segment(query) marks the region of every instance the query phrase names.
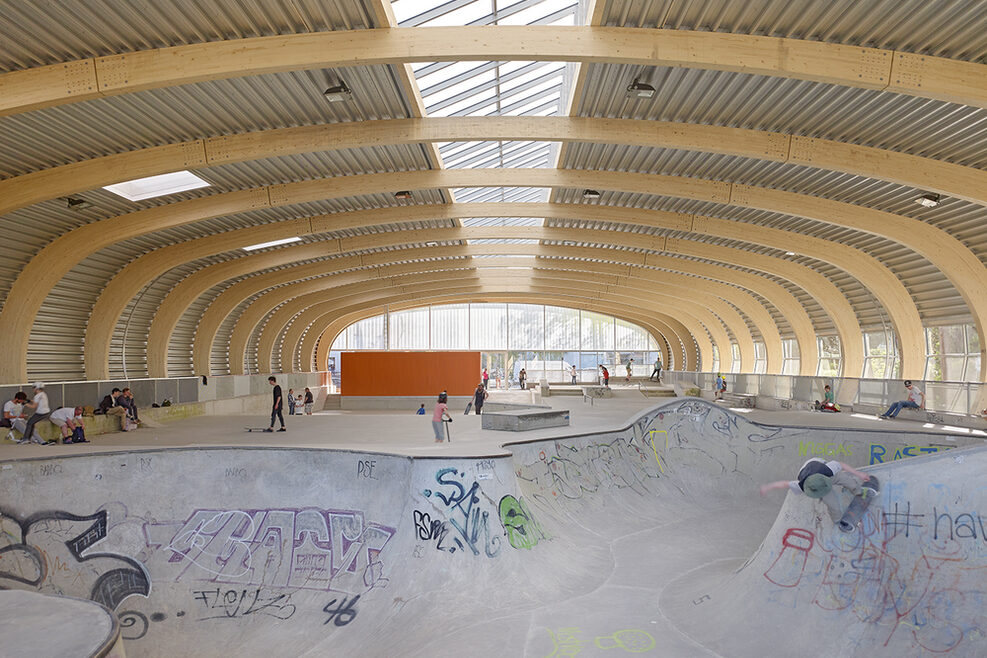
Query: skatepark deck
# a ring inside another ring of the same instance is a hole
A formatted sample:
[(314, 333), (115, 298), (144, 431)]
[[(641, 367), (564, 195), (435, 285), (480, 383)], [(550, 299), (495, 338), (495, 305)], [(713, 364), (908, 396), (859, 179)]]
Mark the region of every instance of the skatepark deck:
[[(290, 422), (284, 445), (230, 441), (223, 445), (149, 445), (140, 450), (103, 446), (74, 454), (50, 452), (0, 463), (3, 492), (0, 585), (94, 599), (118, 613), (128, 656), (224, 655), (261, 656), (615, 656), (627, 653), (661, 656), (753, 656), (802, 654), (808, 637), (818, 637), (827, 655), (983, 655), (987, 649), (987, 544), (983, 523), (987, 454), (976, 437), (897, 431), (899, 424), (861, 423), (855, 428), (766, 425), (706, 401), (688, 398), (650, 407), (622, 423), (561, 428), (497, 448), (472, 440), (397, 454), (368, 437), (368, 451), (287, 444), (302, 425)], [(789, 492), (760, 497), (756, 489), (764, 482), (790, 478), (810, 456), (837, 459), (877, 474), (884, 485), (859, 530), (842, 534), (819, 502)]]

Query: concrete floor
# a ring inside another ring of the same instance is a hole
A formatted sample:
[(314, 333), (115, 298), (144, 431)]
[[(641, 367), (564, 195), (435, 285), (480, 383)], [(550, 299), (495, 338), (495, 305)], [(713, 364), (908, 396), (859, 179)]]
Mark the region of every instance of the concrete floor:
[[(268, 421), (258, 416), (196, 418), (71, 446), (0, 446), (1, 522), (11, 542), (19, 524), (27, 539), (6, 549), (26, 577), (38, 553), (61, 568), (46, 575), (41, 590), (106, 601), (122, 618), (143, 620), (124, 634), (128, 656), (359, 656), (484, 657), (613, 656), (627, 652), (659, 656), (734, 656), (801, 655), (808, 637), (826, 638), (823, 654), (839, 656), (912, 656), (935, 650), (965, 656), (986, 655), (987, 542), (960, 541), (945, 545), (934, 536), (947, 522), (911, 526), (911, 535), (897, 533), (905, 507), (909, 519), (942, 512), (946, 494), (957, 529), (969, 510), (987, 509), (987, 491), (979, 483), (987, 467), (987, 451), (950, 447), (980, 443), (979, 436), (854, 415), (729, 409), (703, 400), (645, 398), (629, 388), (591, 404), (576, 396), (549, 398), (548, 405), (570, 409), (571, 426), (517, 433), (480, 430), (480, 416), (454, 413), (452, 444), (434, 444), (429, 414), (333, 411), (287, 418), (288, 433), (246, 433)], [(864, 467), (875, 442), (892, 452), (905, 446), (936, 446), (937, 454), (870, 467), (886, 485), (863, 525), (847, 536), (835, 529), (820, 502), (791, 494), (757, 495), (758, 484), (792, 477), (808, 454), (819, 452)], [(82, 537), (100, 537), (81, 561), (65, 548)], [(907, 614), (886, 602), (902, 600), (907, 592)]]
[[(487, 456), (508, 454), (501, 446), (506, 443), (538, 440), (618, 429), (626, 425), (630, 417), (662, 402), (663, 398), (645, 397), (637, 392), (637, 388), (614, 385), (618, 397), (585, 401), (579, 396), (562, 396), (541, 399), (541, 404), (570, 411), (570, 426), (516, 433), (480, 429), (480, 416), (452, 411), (451, 443), (435, 444), (431, 424), (431, 403), (426, 402), (427, 416), (417, 416), (413, 411), (319, 411), (310, 416), (286, 416), (287, 433), (246, 432), (246, 428), (264, 428), (270, 420), (268, 416), (205, 416), (172, 422), (157, 428), (143, 428), (134, 432), (94, 436), (89, 444), (40, 446), (0, 442), (0, 461), (4, 460), (193, 446), (325, 448), (355, 450), (414, 456)], [(958, 437), (987, 436), (984, 432), (904, 420), (879, 420), (876, 416), (795, 411), (774, 411), (734, 408), (735, 412), (754, 422), (793, 427), (837, 428), (903, 432), (937, 432)], [(491, 402), (531, 402), (530, 396), (519, 391), (491, 391)]]

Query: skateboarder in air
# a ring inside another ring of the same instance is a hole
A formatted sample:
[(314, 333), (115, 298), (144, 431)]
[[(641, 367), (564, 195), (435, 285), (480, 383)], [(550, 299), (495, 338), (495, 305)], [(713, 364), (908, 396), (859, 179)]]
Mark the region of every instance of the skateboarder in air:
[(800, 470), (796, 480), (774, 482), (760, 487), (760, 495), (764, 495), (769, 491), (788, 487), (797, 494), (802, 494), (822, 501), (827, 507), (834, 523), (839, 522), (846, 510), (841, 492), (833, 487), (834, 483), (849, 491), (855, 496), (862, 496), (863, 490), (862, 484), (871, 479), (869, 475), (846, 464), (838, 461), (827, 462), (820, 458), (814, 457), (805, 462)]

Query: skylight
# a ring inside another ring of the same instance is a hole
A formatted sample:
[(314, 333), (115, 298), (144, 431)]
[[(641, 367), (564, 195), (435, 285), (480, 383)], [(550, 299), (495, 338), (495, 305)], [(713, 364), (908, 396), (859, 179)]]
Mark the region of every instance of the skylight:
[(294, 237), (287, 238), (261, 243), (248, 246), (241, 248), (245, 251), (253, 251), (276, 246), (293, 243), (301, 241), (301, 237)]
[(102, 187), (106, 190), (131, 201), (137, 201), (209, 186), (211, 184), (187, 170), (175, 172), (132, 180)]

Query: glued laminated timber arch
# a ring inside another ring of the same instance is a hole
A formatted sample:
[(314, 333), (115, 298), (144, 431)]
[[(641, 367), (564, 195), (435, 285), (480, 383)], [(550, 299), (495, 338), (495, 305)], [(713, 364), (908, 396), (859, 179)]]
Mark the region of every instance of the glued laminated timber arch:
[[(546, 303), (609, 314), (651, 329), (665, 325), (685, 348), (685, 364), (686, 368), (704, 363), (712, 363), (714, 343), (704, 326), (688, 316), (674, 317), (658, 312), (654, 313), (644, 312), (632, 299), (629, 305), (625, 299), (612, 300), (573, 295), (571, 286), (560, 287), (551, 285), (526, 286), (522, 274), (498, 285), (510, 290), (490, 291), (491, 285), (469, 280), (464, 287), (462, 279), (445, 282), (427, 290), (419, 286), (415, 292), (395, 293), (393, 289), (386, 289), (340, 298), (327, 291), (313, 305), (328, 301), (332, 303), (331, 318), (360, 318), (382, 313), (385, 307), (394, 310), (461, 301), (497, 301), (523, 303)], [(311, 330), (321, 337), (326, 329), (317, 324)], [(728, 338), (720, 325), (719, 333), (726, 342), (727, 355), (730, 349)], [(303, 361), (312, 358), (310, 353), (301, 355)], [(343, 320), (344, 326), (355, 320)]]
[[(329, 351), (334, 341), (346, 327), (365, 318), (383, 314), (384, 309), (379, 305), (344, 313), (337, 308), (312, 323), (305, 331), (305, 336), (298, 348), (298, 357), (302, 367), (300, 372), (310, 372), (326, 368), (320, 368), (323, 364), (327, 365)], [(668, 369), (682, 369), (695, 372), (700, 366), (700, 355), (697, 342), (683, 325), (671, 317), (660, 320), (653, 316), (645, 319), (619, 315), (620, 319), (635, 322), (655, 335), (665, 339), (669, 349), (669, 361), (666, 365)], [(459, 301), (488, 302), (517, 301), (509, 296), (483, 294), (468, 297), (458, 296), (447, 296), (438, 303), (453, 303)], [(422, 306), (420, 302), (396, 302), (387, 306), (387, 310), (396, 311)], [(570, 300), (549, 298), (541, 295), (537, 301), (541, 303), (553, 303), (570, 308), (575, 308)], [(612, 309), (586, 303), (581, 309), (603, 313), (612, 313)]]
[[(594, 283), (599, 279), (585, 275), (578, 278), (580, 284), (577, 289), (572, 286), (573, 279), (554, 277), (549, 274), (535, 276), (514, 273), (511, 277), (473, 274), (466, 277), (461, 271), (422, 275), (409, 275), (342, 286), (329, 290), (323, 281), (323, 289), (309, 294), (303, 299), (294, 299), (285, 305), (291, 307), (288, 318), (315, 303), (330, 302), (334, 305), (351, 304), (382, 292), (392, 294), (399, 301), (415, 300), (434, 287), (447, 288), (473, 279), (480, 285), (489, 287), (494, 283), (509, 281), (501, 292), (524, 290), (513, 286), (536, 283), (555, 287), (560, 292), (573, 299), (586, 300), (605, 300), (621, 304), (647, 316), (650, 312), (648, 307), (640, 304), (642, 298), (609, 291), (607, 286)], [(702, 306), (690, 303), (679, 305), (681, 300), (673, 296), (659, 295), (662, 305), (675, 304), (677, 316), (693, 335), (710, 335), (714, 344), (730, 353), (730, 340), (723, 326), (723, 320)], [(230, 343), (229, 349), (231, 374), (244, 374), (243, 364), (247, 341), (251, 332), (272, 307), (258, 305), (250, 309), (241, 317)], [(751, 336), (742, 319), (734, 310), (726, 321), (742, 335)], [(752, 347), (741, 355), (753, 359)]]
[[(128, 302), (146, 283), (174, 266), (199, 258), (259, 242), (361, 226), (372, 226), (401, 221), (450, 218), (530, 215), (561, 219), (578, 219), (591, 214), (594, 220), (631, 225), (640, 225), (728, 237), (784, 250), (793, 249), (804, 255), (831, 263), (870, 285), (892, 319), (902, 346), (903, 372), (908, 373), (924, 366), (924, 332), (916, 309), (899, 280), (875, 259), (854, 248), (794, 233), (740, 222), (657, 211), (572, 204), (532, 203), (470, 203), (403, 207), (366, 211), (355, 211), (311, 218), (303, 218), (231, 231), (178, 244), (151, 252), (133, 261), (111, 280), (94, 307), (87, 330), (85, 349), (87, 378), (107, 379), (109, 346), (113, 328)], [(583, 240), (608, 244), (617, 242), (657, 251), (667, 251), (668, 243), (663, 237), (627, 232), (561, 228), (519, 227), (486, 227), (481, 228), (388, 232), (325, 242), (325, 255), (409, 242), (442, 241), (508, 237), (559, 241), (572, 240), (576, 230)]]
[(349, 30), (228, 40), (156, 49), (73, 61), (0, 75), (0, 113), (8, 114), (97, 98), (204, 81), (297, 70), (446, 61), (553, 61), (698, 68), (802, 79), (854, 87), (883, 90), (981, 107), (987, 106), (987, 90), (977, 81), (983, 79), (984, 65), (932, 56), (816, 41), (727, 33), (639, 28), (587, 26), (460, 26)]
[[(649, 266), (684, 272), (745, 288), (767, 299), (789, 320), (805, 360), (801, 374), (814, 374), (817, 358), (815, 334), (808, 316), (796, 298), (783, 287), (765, 278), (712, 263), (698, 262), (664, 256), (635, 254), (615, 249), (602, 250), (567, 246), (529, 245), (511, 245), (510, 253), (551, 258), (590, 258), (614, 261), (618, 263), (592, 263), (593, 270), (648, 280), (660, 280), (660, 273), (644, 269), (644, 258)], [(416, 259), (468, 257), (474, 255), (503, 255), (503, 244), (400, 249), (376, 254), (367, 254), (290, 267), (235, 283), (217, 296), (203, 315), (198, 326), (203, 346), (212, 345), (218, 327), (231, 311), (248, 298), (266, 289), (313, 276), (326, 275), (328, 266), (340, 270), (390, 264), (413, 255)], [(325, 247), (317, 244), (286, 248), (209, 266), (189, 276), (171, 291), (159, 306), (148, 335), (148, 373), (150, 377), (167, 377), (167, 351), (173, 329), (188, 306), (209, 289), (225, 280), (271, 267), (283, 266), (322, 255)], [(585, 269), (590, 263), (567, 260), (565, 266), (576, 270)], [(362, 270), (362, 278), (379, 278), (383, 274), (377, 270)], [(207, 354), (193, 371), (207, 373)], [(808, 292), (822, 297), (819, 291), (810, 288)], [(768, 362), (780, 361), (781, 357), (777, 354)], [(788, 268), (801, 268), (783, 260)], [(736, 251), (729, 248), (721, 248), (726, 252)], [(756, 260), (768, 257), (753, 255)]]
[(281, 156), (373, 146), (461, 141), (510, 140), (618, 144), (717, 153), (806, 166), (859, 175), (939, 193), (987, 206), (987, 173), (974, 168), (878, 148), (774, 132), (696, 124), (644, 120), (573, 117), (496, 117), (440, 117), (350, 122), (277, 129), (181, 142), (105, 156), (29, 173), (0, 181), (0, 215), (35, 203), (140, 177)]
[[(577, 282), (579, 291), (596, 290), (619, 296), (627, 295), (632, 304), (636, 299), (645, 311), (655, 308), (674, 308), (677, 314), (685, 312), (706, 323), (709, 319), (708, 310), (716, 314), (734, 334), (741, 348), (741, 359), (746, 366), (752, 367), (754, 362), (753, 339), (742, 316), (715, 294), (726, 286), (690, 277), (667, 273), (648, 282), (609, 273), (609, 268), (586, 264), (573, 272), (565, 263), (535, 262), (530, 275), (534, 280), (563, 280)], [(257, 345), (257, 361), (260, 367), (270, 366), (276, 339), (292, 318), (310, 307), (310, 302), (327, 289), (340, 287), (333, 276), (272, 290), (255, 300), (239, 318), (230, 340), (231, 374), (240, 374), (237, 357), (245, 353), (248, 340), (263, 320), (263, 327)], [(495, 268), (532, 266), (530, 259), (502, 257), (467, 263), (416, 263), (396, 265), (381, 269), (382, 279), (387, 276), (392, 285), (404, 285), (411, 280), (426, 284), (439, 279), (454, 279), (467, 273), (486, 283), (491, 277), (502, 277), (502, 272)], [(748, 316), (761, 333), (772, 357), (772, 366), (781, 367), (781, 339), (773, 320), (755, 299), (735, 292), (730, 301)], [(377, 280), (357, 284), (369, 286), (385, 282)], [(666, 292), (657, 292), (653, 283), (660, 283)]]

